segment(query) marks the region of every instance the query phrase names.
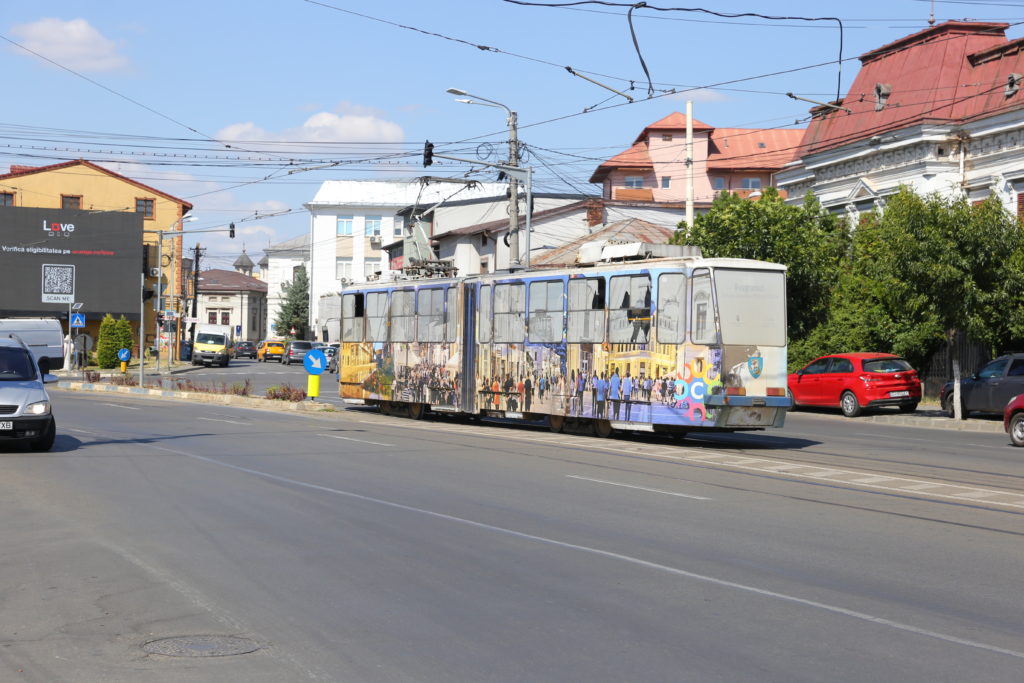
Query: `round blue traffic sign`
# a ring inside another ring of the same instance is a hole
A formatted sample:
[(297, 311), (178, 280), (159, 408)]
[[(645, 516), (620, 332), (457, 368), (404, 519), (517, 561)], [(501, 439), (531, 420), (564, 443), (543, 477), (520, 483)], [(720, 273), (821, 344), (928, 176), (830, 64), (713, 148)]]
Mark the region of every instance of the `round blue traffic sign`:
[(131, 356), (131, 351), (126, 348), (121, 348), (117, 353), (117, 358), (122, 362), (126, 362), (130, 360)]
[(303, 363), (307, 373), (315, 375), (320, 375), (326, 370), (327, 364), (327, 358), (323, 351), (319, 349), (312, 349), (307, 351), (304, 357)]

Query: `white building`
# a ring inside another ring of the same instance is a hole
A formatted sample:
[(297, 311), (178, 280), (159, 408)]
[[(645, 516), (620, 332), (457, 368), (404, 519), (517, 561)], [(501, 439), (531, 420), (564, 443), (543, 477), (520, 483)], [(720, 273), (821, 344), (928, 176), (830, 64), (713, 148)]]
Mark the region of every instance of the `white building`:
[(261, 279), (267, 284), (267, 316), (266, 327), (269, 337), (282, 337), (288, 334), (288, 330), (276, 330), (275, 321), (284, 302), (282, 285), (293, 280), (298, 269), (305, 268), (308, 273), (310, 259), (309, 234), (304, 234), (264, 249), (264, 257), (260, 262)]
[(789, 201), (797, 204), (811, 190), (828, 210), (849, 215), (854, 226), (861, 213), (885, 206), (885, 198), (906, 184), (920, 194), (936, 193), (979, 201), (994, 193), (1011, 213), (1024, 214), (1024, 67), (1024, 39), (1007, 40), (1005, 23), (950, 21), (930, 27), (860, 56), (862, 66), (846, 97), (839, 102), (815, 107), (796, 159), (777, 175), (778, 186), (788, 191)]
[(258, 341), (266, 337), (266, 306), (267, 284), (243, 272), (213, 269), (200, 272), (198, 294), (198, 323), (229, 325), (235, 328), (235, 340)]
[[(507, 184), (480, 183), (470, 187), (457, 183), (441, 182), (423, 184), (418, 180), (357, 180), (325, 182), (311, 201), (304, 205), (311, 214), (309, 275), (310, 279), (310, 320), (312, 329), (321, 330), (328, 325), (320, 314), (320, 297), (339, 291), (345, 282), (362, 282), (378, 273), (389, 273), (390, 267), (382, 247), (405, 237), (404, 220), (398, 215), (399, 211), (411, 205), (430, 207), (444, 200), (504, 196)], [(478, 216), (475, 222), (482, 220), (484, 216)]]

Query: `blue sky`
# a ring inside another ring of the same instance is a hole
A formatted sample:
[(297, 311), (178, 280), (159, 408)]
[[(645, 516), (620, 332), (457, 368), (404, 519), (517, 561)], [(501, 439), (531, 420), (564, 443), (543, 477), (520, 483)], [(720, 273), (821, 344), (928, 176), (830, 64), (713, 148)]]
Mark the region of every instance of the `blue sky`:
[[(809, 104), (785, 97), (788, 91), (818, 101), (836, 97), (840, 32), (835, 21), (732, 19), (682, 11), (633, 10), (633, 25), (654, 96), (631, 36), (625, 8), (591, 3), (570, 8), (524, 6), (500, 0), (388, 0), (370, 3), (345, 0), (180, 0), (176, 3), (50, 0), (34, 3), (6, 2), (0, 24), (0, 70), (6, 82), (0, 116), (0, 173), (10, 164), (43, 165), (83, 156), (193, 203), (197, 220), (185, 226), (191, 230), (237, 224), (237, 240), (216, 233), (194, 238), (209, 246), (208, 266), (229, 267), (244, 245), (256, 261), (263, 247), (308, 231), (308, 216), (301, 207), (327, 179), (410, 178), (428, 173), (419, 164), (424, 139), (435, 141), (438, 151), (471, 158), (506, 139), (505, 117), (500, 109), (460, 104), (445, 89), (454, 87), (501, 102), (519, 113), (520, 139), (532, 149), (527, 162), (536, 169), (535, 192), (597, 192), (586, 180), (601, 161), (628, 147), (644, 126), (694, 101), (694, 116), (710, 125), (725, 127), (787, 127), (805, 121)], [(932, 3), (920, 0), (821, 2), (714, 2), (705, 5), (719, 12), (746, 12), (809, 17), (838, 17), (843, 23), (842, 94), (858, 72), (856, 56), (925, 27)], [(935, 18), (1024, 22), (1024, 2), (934, 1)], [(436, 163), (429, 174), (463, 176), (465, 165)], [(633, 102), (567, 72), (565, 66), (635, 98)], [(1010, 38), (1024, 36), (1023, 26), (1010, 26)], [(473, 176), (493, 181), (493, 172)]]

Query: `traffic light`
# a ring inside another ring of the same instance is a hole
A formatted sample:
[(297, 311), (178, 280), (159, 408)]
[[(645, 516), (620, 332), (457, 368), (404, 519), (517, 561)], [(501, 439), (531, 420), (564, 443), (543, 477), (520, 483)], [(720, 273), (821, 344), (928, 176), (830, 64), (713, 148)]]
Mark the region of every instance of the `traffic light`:
[(433, 151), (434, 145), (428, 140), (424, 143), (423, 160), (423, 166), (427, 167), (433, 164)]
[(229, 225), (229, 237), (233, 239), (235, 238), (235, 225), (232, 221)]

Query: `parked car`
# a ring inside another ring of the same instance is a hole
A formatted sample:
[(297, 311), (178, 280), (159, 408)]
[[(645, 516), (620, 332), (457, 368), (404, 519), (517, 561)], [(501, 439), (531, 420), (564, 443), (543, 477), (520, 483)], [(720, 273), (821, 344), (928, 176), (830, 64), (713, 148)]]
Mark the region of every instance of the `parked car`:
[(328, 361), (327, 368), (327, 373), (337, 373), (338, 361), (338, 346), (334, 345), (328, 345), (321, 348), (325, 355)]
[(43, 372), (49, 365), (45, 356), (37, 360), (27, 346), (19, 339), (4, 337), (0, 339), (0, 442), (10, 442), (27, 443), (33, 451), (50, 451), (55, 439), (55, 420), (52, 413), (50, 399), (43, 384), (59, 381), (56, 376)]
[(252, 341), (238, 341), (235, 346), (235, 357), (238, 358), (245, 357), (255, 359), (257, 356), (257, 347)]
[[(961, 379), (961, 417), (966, 418), (972, 412), (1001, 415), (1011, 399), (1024, 392), (1024, 353), (1016, 353), (1001, 356), (984, 365), (977, 373)], [(947, 382), (940, 391), (940, 404), (949, 417), (954, 417), (953, 395), (954, 382)]]
[(1004, 409), (1003, 415), (1004, 427), (1005, 431), (1009, 434), (1013, 445), (1019, 447), (1024, 447), (1024, 394), (1020, 394), (1009, 401)]
[(284, 341), (266, 340), (261, 342), (257, 350), (257, 360), (261, 362), (266, 362), (272, 360), (280, 360), (284, 352), (285, 345)]
[(846, 353), (827, 356), (816, 359), (797, 372), (788, 376), (788, 388), (795, 405), (838, 407), (846, 417), (856, 417), (866, 409), (887, 406), (897, 406), (901, 412), (914, 412), (921, 399), (921, 382), (916, 372), (905, 359), (891, 354), (875, 353)]
[(313, 349), (312, 342), (300, 340), (292, 340), (287, 342), (279, 362), (289, 365), (293, 362), (303, 362), (306, 352)]

